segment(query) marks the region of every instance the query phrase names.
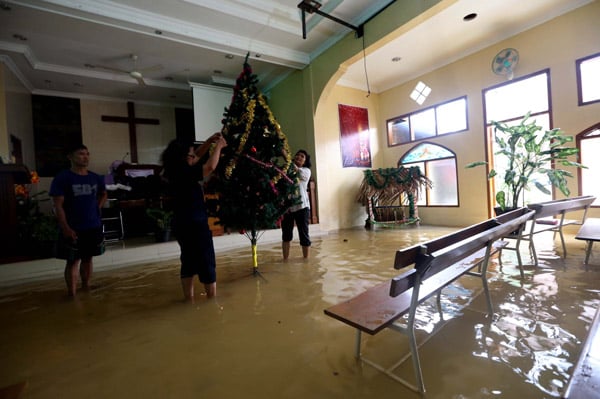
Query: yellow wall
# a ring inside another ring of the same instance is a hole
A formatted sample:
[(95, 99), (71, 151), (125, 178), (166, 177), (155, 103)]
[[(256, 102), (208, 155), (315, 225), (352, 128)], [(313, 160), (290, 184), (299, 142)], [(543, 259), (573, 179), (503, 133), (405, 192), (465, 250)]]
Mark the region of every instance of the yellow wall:
[[(91, 155), (90, 162), (90, 169), (101, 174), (106, 174), (111, 163), (116, 160), (121, 160), (129, 150), (129, 128), (127, 123), (111, 123), (101, 121), (101, 115), (122, 116), (127, 116), (127, 102), (119, 102), (82, 99), (80, 103), (83, 141), (90, 150)], [(138, 156), (138, 163), (156, 164), (160, 162), (160, 154), (171, 139), (175, 138), (175, 117), (174, 108), (135, 103), (135, 115), (139, 118), (151, 118), (159, 120), (159, 125), (136, 125)], [(129, 154), (124, 160), (131, 163), (131, 158)]]
[[(304, 79), (297, 79), (280, 91), (274, 90), (276, 103), (289, 96), (303, 97), (305, 108), (315, 108), (314, 125), (302, 126), (307, 133), (314, 129), (315, 151), (319, 166), (312, 171), (317, 177), (321, 228), (326, 231), (362, 225), (366, 216), (364, 208), (354, 200), (362, 178), (362, 169), (341, 168), (337, 103), (367, 107), (369, 111), (370, 126), (373, 131), (371, 146), (374, 156), (373, 168), (394, 166), (399, 158), (415, 144), (387, 148), (385, 121), (390, 118), (407, 113), (464, 95), (468, 95), (469, 131), (429, 140), (452, 149), (457, 154), (460, 207), (419, 208), (419, 214), (424, 224), (463, 226), (488, 218), (485, 168), (465, 169), (467, 163), (485, 159), (485, 149), (482, 95), (482, 89), (504, 82), (503, 78), (492, 73), (490, 68), (492, 57), (505, 47), (518, 48), (521, 57), (515, 76), (523, 76), (550, 67), (552, 87), (552, 104), (554, 125), (573, 135), (598, 122), (600, 113), (600, 104), (577, 107), (575, 60), (600, 51), (600, 26), (597, 22), (600, 15), (600, 2), (593, 3), (481, 51), (388, 91), (366, 98), (366, 93), (349, 89), (336, 85), (346, 61), (360, 58), (360, 50), (355, 51), (351, 57), (346, 55), (354, 45), (347, 39), (324, 54), (303, 71)], [(434, 90), (422, 108), (408, 98), (418, 80), (426, 82)], [(303, 115), (284, 115), (282, 124), (299, 125), (295, 121), (304, 120), (304, 114), (298, 110)], [(575, 178), (571, 185), (572, 194), (578, 194)], [(291, 129), (287, 135), (305, 134)], [(348, 59), (340, 60), (343, 54)]]
[(356, 200), (359, 185), (363, 178), (364, 168), (348, 167), (343, 169), (342, 164), (338, 110), (338, 104), (350, 105), (368, 109), (371, 138), (370, 144), (373, 166), (378, 168), (380, 156), (378, 149), (381, 145), (377, 128), (378, 113), (377, 108), (377, 95), (372, 95), (367, 98), (364, 92), (353, 89), (332, 86), (331, 89), (326, 89), (322, 97), (315, 115), (315, 135), (317, 144), (316, 157), (319, 161), (316, 171), (318, 178), (319, 221), (321, 230), (334, 230), (345, 227), (364, 225), (366, 217), (366, 210)]
[[(447, 147), (456, 153), (458, 166), (459, 192), (460, 207), (420, 208), (419, 213), (425, 224), (436, 224), (440, 221), (451, 226), (471, 224), (487, 217), (485, 168), (465, 169), (467, 163), (485, 159), (484, 128), (482, 96), (482, 89), (505, 82), (503, 77), (493, 74), (490, 67), (492, 58), (503, 48), (514, 47), (520, 52), (520, 60), (515, 72), (515, 77), (520, 77), (549, 68), (551, 77), (551, 99), (554, 127), (560, 127), (568, 134), (573, 136), (600, 120), (600, 103), (577, 107), (577, 90), (575, 60), (600, 51), (600, 26), (597, 22), (600, 15), (600, 2), (596, 2), (494, 45), (445, 67), (381, 94), (379, 128), (385, 135), (385, 119), (421, 109), (463, 95), (468, 95), (469, 131), (427, 140)], [(434, 90), (421, 108), (407, 96), (420, 79)], [(383, 149), (385, 165), (394, 165), (400, 157), (416, 143)], [(576, 195), (578, 188), (576, 179), (570, 179), (570, 191)]]

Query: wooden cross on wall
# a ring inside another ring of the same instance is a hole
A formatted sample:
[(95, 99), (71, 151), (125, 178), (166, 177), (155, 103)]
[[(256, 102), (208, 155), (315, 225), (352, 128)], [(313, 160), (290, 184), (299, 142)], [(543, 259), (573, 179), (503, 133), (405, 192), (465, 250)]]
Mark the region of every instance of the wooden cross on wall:
[(128, 112), (128, 117), (102, 115), (101, 118), (102, 121), (109, 122), (128, 123), (129, 127), (129, 135), (130, 147), (131, 163), (138, 163), (137, 145), (136, 124), (140, 124), (159, 125), (159, 119), (143, 118), (136, 118), (135, 115), (134, 106), (133, 102), (127, 102)]

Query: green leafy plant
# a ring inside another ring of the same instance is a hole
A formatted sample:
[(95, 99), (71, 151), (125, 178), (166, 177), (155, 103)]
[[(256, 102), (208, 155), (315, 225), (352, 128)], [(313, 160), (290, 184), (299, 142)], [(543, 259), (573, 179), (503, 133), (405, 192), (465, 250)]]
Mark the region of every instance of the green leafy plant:
[(58, 225), (56, 219), (53, 215), (43, 213), (40, 208), (40, 204), (50, 200), (47, 191), (43, 191), (29, 196), (17, 196), (17, 216), (19, 223), (19, 231), (20, 241), (46, 242), (56, 240), (58, 233)]
[(146, 208), (146, 213), (150, 219), (154, 220), (156, 227), (160, 230), (164, 231), (166, 230), (170, 230), (174, 212), (170, 210), (166, 210), (161, 208)]
[(38, 214), (32, 218), (31, 223), (31, 238), (38, 242), (53, 242), (57, 239), (59, 230), (57, 222), (55, 217), (51, 215), (45, 214)]
[[(560, 167), (567, 167), (586, 168), (582, 164), (567, 159), (578, 154), (578, 149), (564, 145), (573, 141), (573, 137), (563, 135), (563, 130), (556, 128), (542, 132), (543, 128), (536, 124), (535, 120), (529, 121), (530, 113), (527, 113), (521, 121), (515, 125), (492, 121), (495, 134), (495, 141), (499, 149), (494, 153), (497, 157), (504, 158), (506, 167), (503, 171), (491, 169), (488, 174), (488, 179), (499, 177), (498, 181), (501, 186), (501, 190), (497, 191), (495, 198), (502, 211), (508, 208), (517, 208), (519, 203), (524, 204), (523, 194), (532, 185), (546, 194), (550, 194), (549, 186), (554, 186), (566, 196), (570, 196), (570, 191), (567, 185), (567, 177), (573, 177), (572, 173)], [(466, 169), (488, 164), (480, 161), (466, 165)], [(544, 176), (548, 179), (545, 182), (538, 179)]]

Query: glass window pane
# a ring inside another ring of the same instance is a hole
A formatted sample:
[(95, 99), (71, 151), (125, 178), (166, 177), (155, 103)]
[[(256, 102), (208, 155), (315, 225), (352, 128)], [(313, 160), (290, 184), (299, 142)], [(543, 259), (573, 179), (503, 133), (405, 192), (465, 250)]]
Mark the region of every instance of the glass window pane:
[(410, 142), (410, 130), (408, 120), (405, 118), (398, 118), (388, 121), (387, 125), (388, 139), (388, 145), (395, 145)]
[[(552, 195), (544, 193), (535, 187), (535, 182), (537, 181), (544, 185), (552, 192), (552, 188), (547, 176), (539, 173), (535, 173), (530, 178), (530, 188), (523, 193), (524, 206), (525, 204), (542, 202), (552, 200)], [(498, 156), (494, 155), (493, 166), (500, 173), (495, 179), (495, 186), (498, 190), (503, 189), (503, 181), (504, 171), (508, 168), (507, 159), (505, 156), (501, 155)], [(538, 115), (528, 118), (529, 123), (535, 121), (536, 125), (542, 126), (542, 130), (537, 132), (537, 136), (539, 137), (543, 135), (545, 131), (549, 129), (549, 113)], [(522, 121), (518, 120), (507, 122), (508, 126), (517, 125)], [(499, 149), (494, 139), (492, 146), (495, 154)], [(546, 168), (551, 168), (551, 163), (547, 161)], [(501, 134), (501, 132), (495, 132), (495, 134)]]
[(437, 120), (438, 135), (461, 131), (467, 129), (466, 104), (466, 100), (463, 98), (458, 100), (438, 106), (436, 109)]
[(600, 56), (581, 62), (580, 67), (581, 82), (580, 82), (582, 94), (582, 102), (590, 102), (600, 100)]
[(533, 77), (507, 84), (497, 88), (485, 91), (485, 97), (487, 121), (485, 122), (507, 120), (521, 116), (531, 111), (532, 113), (545, 112), (549, 111), (548, 86), (548, 73), (543, 73)]
[(417, 206), (438, 205), (454, 206), (458, 205), (458, 198), (456, 164), (456, 155), (444, 147), (428, 143), (423, 143), (416, 146), (404, 155), (400, 160), (398, 164), (405, 167), (418, 166), (432, 182), (434, 188), (419, 190)]
[(413, 134), (415, 140), (423, 139), (435, 136), (436, 134), (435, 116), (435, 112), (433, 108), (421, 112), (410, 115), (410, 123)]
[(445, 148), (440, 146), (428, 143), (423, 143), (416, 146), (403, 156), (400, 161), (402, 164), (406, 163), (429, 160), (443, 158), (454, 157), (453, 153)]
[(456, 163), (455, 159), (442, 159), (444, 160), (431, 161), (427, 162), (427, 177), (432, 180), (432, 187), (429, 191), (429, 205), (458, 205), (457, 186)]
[[(417, 201), (415, 202), (417, 206), (426, 206), (427, 204), (427, 200), (426, 193), (424, 189), (420, 189), (417, 194)], [(422, 172), (427, 170), (425, 168), (425, 163), (421, 162), (416, 162), (418, 163), (414, 163), (403, 165), (403, 166), (407, 168), (416, 166), (419, 167)]]
[(600, 174), (600, 157), (598, 157), (600, 149), (600, 137), (593, 135), (594, 138), (581, 140), (580, 157), (581, 155), (581, 163), (587, 167), (587, 169), (581, 169), (582, 185), (582, 195), (593, 195), (597, 197), (596, 201), (594, 203), (596, 206), (600, 201), (600, 186), (597, 182)]

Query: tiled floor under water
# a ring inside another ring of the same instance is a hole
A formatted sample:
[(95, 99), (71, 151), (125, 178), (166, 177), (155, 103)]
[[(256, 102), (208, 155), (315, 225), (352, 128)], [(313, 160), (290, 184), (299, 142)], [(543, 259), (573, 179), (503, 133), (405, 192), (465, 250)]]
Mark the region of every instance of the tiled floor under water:
[[(399, 273), (392, 268), (395, 250), (455, 230), (422, 226), (408, 229), (346, 230), (315, 238), (310, 259), (302, 261), (299, 245), (295, 240), (290, 261), (282, 262), (279, 243), (258, 245), (260, 277), (252, 274), (250, 247), (218, 253), (218, 296), (215, 301), (201, 298), (194, 304), (182, 303), (176, 260), (95, 273), (92, 292), (68, 300), (62, 279), (3, 288), (0, 297), (0, 388), (25, 382), (22, 398), (379, 398), (419, 398), (419, 395), (371, 367), (356, 361), (353, 355), (355, 332), (352, 328), (323, 314), (323, 310)], [(568, 256), (563, 260), (551, 234), (541, 234), (536, 241), (541, 260), (537, 269), (527, 265), (525, 279), (520, 279), (514, 252), (504, 252), (501, 267), (495, 258), (490, 268), (490, 286), (496, 314), (493, 320), (485, 316), (486, 306), (478, 281), (465, 276), (444, 291), (442, 299), (446, 324), (420, 348), (427, 398), (558, 398), (566, 385), (600, 299), (600, 259), (596, 252), (588, 267), (583, 265), (584, 244), (568, 236)], [(365, 340), (362, 353), (379, 362), (391, 364), (408, 352), (406, 336), (387, 330)], [(425, 304), (419, 312), (419, 338), (424, 339), (439, 319), (434, 304)], [(410, 359), (396, 371), (408, 380), (414, 378)]]

